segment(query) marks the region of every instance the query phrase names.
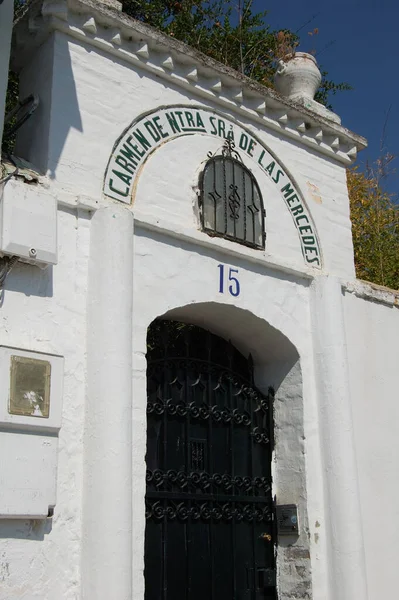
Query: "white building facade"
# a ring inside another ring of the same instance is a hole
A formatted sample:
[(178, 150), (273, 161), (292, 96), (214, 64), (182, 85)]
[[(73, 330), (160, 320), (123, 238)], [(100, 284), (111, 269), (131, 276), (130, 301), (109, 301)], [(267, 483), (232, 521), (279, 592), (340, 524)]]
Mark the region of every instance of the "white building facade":
[[(0, 311), (0, 447), (2, 451), (0, 517), (0, 599), (137, 600), (255, 599), (374, 600), (395, 595), (397, 516), (398, 409), (395, 395), (399, 382), (395, 345), (399, 331), (396, 293), (356, 281), (345, 171), (366, 141), (341, 126), (338, 117), (314, 105), (288, 100), (121, 13), (119, 2), (84, 0), (37, 0), (15, 25), (12, 65), (20, 74), (21, 97), (38, 96), (39, 108), (19, 130), (15, 154), (29, 163), (3, 158), (8, 175), (1, 182), (1, 251), (10, 270), (5, 280)], [(207, 349), (183, 356), (157, 333), (166, 320), (181, 324), (174, 331), (182, 348), (191, 348), (188, 341), (204, 330), (221, 357), (233, 347), (254, 377), (250, 384), (205, 354)], [(156, 361), (165, 375), (149, 375)], [(255, 488), (261, 475), (272, 487)], [(218, 413), (218, 393), (228, 399)], [(146, 335), (153, 322), (154, 345)], [(248, 416), (248, 435), (239, 433)], [(288, 532), (283, 519), (288, 514), (292, 528)]]

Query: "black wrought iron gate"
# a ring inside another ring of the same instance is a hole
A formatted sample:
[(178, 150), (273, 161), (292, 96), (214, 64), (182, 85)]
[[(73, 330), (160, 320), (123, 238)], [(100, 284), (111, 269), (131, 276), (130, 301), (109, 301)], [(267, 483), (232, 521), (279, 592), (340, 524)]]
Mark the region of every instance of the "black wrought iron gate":
[(272, 391), (265, 397), (253, 386), (251, 360), (247, 360), (226, 341), (199, 328), (174, 322), (154, 321), (148, 335), (147, 474), (145, 556), (145, 600), (271, 600), (276, 598), (274, 561), (274, 536), (271, 485), (271, 452), (273, 429), (271, 411)]

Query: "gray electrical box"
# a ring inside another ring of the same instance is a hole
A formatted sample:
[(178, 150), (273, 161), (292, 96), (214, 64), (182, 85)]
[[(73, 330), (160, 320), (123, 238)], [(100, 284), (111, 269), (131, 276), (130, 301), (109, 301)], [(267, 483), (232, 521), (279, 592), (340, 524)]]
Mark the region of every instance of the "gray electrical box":
[(57, 202), (53, 195), (41, 186), (31, 186), (16, 180), (10, 180), (0, 192), (0, 248), (0, 252), (12, 256), (17, 256), (24, 261), (34, 264), (57, 264)]
[(289, 505), (276, 505), (277, 530), (279, 535), (299, 535), (298, 511), (296, 505), (291, 504)]

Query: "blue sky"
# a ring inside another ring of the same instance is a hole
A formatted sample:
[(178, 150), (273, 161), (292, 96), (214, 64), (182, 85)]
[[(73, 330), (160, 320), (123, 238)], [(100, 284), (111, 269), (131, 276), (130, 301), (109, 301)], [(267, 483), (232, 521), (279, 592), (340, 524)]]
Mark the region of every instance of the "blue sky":
[[(320, 65), (328, 71), (330, 78), (336, 82), (347, 81), (355, 90), (341, 93), (332, 98), (333, 110), (341, 116), (343, 125), (368, 139), (369, 148), (359, 154), (358, 163), (363, 165), (368, 161), (373, 161), (379, 155), (384, 126), (389, 110), (389, 116), (386, 127), (385, 150), (398, 156), (393, 164), (399, 169), (399, 47), (398, 40), (399, 0), (338, 0), (334, 2), (322, 0), (254, 0), (254, 12), (268, 10), (266, 21), (272, 29), (286, 28), (296, 31), (315, 15), (314, 19), (300, 31), (301, 43), (299, 50), (304, 51), (316, 50), (316, 57)], [(399, 174), (392, 174), (386, 182), (386, 187), (391, 193), (399, 194)], [(310, 37), (307, 32), (317, 27), (319, 31), (318, 35)]]

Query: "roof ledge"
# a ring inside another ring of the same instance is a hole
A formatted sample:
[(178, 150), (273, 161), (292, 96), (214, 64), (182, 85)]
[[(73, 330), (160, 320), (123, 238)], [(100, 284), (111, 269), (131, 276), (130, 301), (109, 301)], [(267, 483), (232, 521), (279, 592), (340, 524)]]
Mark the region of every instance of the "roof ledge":
[(142, 68), (187, 90), (198, 96), (212, 101), (262, 125), (331, 157), (346, 165), (353, 163), (359, 151), (367, 146), (367, 140), (341, 126), (335, 115), (314, 101), (307, 103), (289, 99), (182, 43), (120, 12), (120, 3), (116, 0), (34, 0), (15, 24), (12, 58), (12, 67), (18, 71), (28, 61), (34, 48), (42, 43), (52, 30), (58, 30), (98, 48), (131, 64)]
[(343, 283), (342, 287), (345, 292), (352, 294), (362, 299), (386, 305), (391, 307), (395, 307), (399, 308), (399, 291), (363, 280), (355, 280), (355, 281)]

